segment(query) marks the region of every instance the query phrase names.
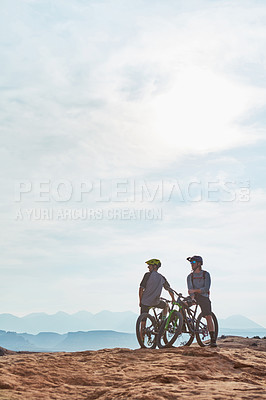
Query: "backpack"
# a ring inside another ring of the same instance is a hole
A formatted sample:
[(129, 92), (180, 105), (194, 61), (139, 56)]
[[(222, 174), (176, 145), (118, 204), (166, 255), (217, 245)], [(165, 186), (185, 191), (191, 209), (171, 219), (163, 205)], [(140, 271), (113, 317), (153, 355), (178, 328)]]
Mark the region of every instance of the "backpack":
[[(193, 273), (191, 273), (190, 276), (191, 276), (191, 280), (193, 288), (194, 289), (195, 289), (193, 279)], [(203, 274), (203, 279), (205, 280), (206, 275), (206, 271), (204, 269)], [(208, 295), (210, 295), (210, 291), (208, 291)]]

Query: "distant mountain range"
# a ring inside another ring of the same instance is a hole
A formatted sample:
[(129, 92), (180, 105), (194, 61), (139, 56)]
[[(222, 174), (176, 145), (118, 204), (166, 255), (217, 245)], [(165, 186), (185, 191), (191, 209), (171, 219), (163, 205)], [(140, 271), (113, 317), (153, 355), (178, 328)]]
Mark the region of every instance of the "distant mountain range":
[[(70, 332), (100, 330), (109, 330), (127, 333), (135, 333), (135, 325), (138, 315), (130, 311), (124, 312), (120, 312), (102, 311), (96, 314), (85, 311), (81, 311), (74, 314), (68, 314), (64, 312), (59, 312), (55, 314), (51, 315), (44, 313), (35, 313), (27, 315), (23, 317), (18, 317), (11, 314), (0, 314), (0, 329), (7, 331), (11, 331), (19, 333), (37, 334), (41, 332), (51, 332), (60, 334), (64, 334)], [(265, 330), (265, 328), (251, 320), (241, 315), (234, 315), (224, 319), (219, 319), (219, 327), (227, 329), (261, 330)]]
[(139, 347), (135, 334), (117, 332), (108, 330), (108, 331), (71, 332), (64, 334), (60, 334), (48, 332), (43, 332), (36, 335), (31, 334), (0, 331), (0, 346), (12, 351), (35, 351), (44, 352), (65, 351), (70, 352), (90, 350), (97, 350), (105, 348), (113, 348), (118, 347), (134, 349)]
[(225, 319), (219, 319), (219, 325), (221, 328), (236, 329), (246, 329), (246, 330), (250, 329), (254, 329), (258, 330), (263, 329), (261, 330), (266, 330), (264, 327), (258, 324), (246, 317), (242, 315), (232, 315), (234, 316), (230, 316)]
[(60, 311), (55, 314), (51, 315), (44, 313), (35, 313), (27, 315), (23, 317), (18, 317), (11, 314), (0, 314), (0, 329), (7, 331), (14, 331), (20, 333), (26, 332), (33, 334), (37, 334), (40, 332), (53, 332), (62, 334), (73, 331), (106, 330), (111, 330), (130, 333), (135, 332), (135, 325), (138, 315), (130, 311), (124, 312), (118, 312), (102, 311), (96, 314), (85, 311), (81, 311), (74, 314), (69, 314)]
[[(71, 351), (97, 350), (105, 348), (123, 347), (133, 349), (139, 347), (135, 334), (135, 325), (138, 315), (131, 312), (124, 312), (118, 313), (107, 311), (103, 311), (94, 315), (88, 312), (84, 311), (71, 315), (62, 312), (52, 315), (48, 315), (44, 313), (31, 314), (21, 318), (8, 314), (0, 314), (0, 335), (0, 346), (15, 351), (39, 351), (43, 352), (52, 351)], [(219, 335), (234, 335), (248, 337), (258, 336), (262, 337), (266, 336), (266, 329), (253, 321), (241, 315), (235, 315), (227, 318), (219, 320)], [(98, 328), (93, 331), (94, 326)]]

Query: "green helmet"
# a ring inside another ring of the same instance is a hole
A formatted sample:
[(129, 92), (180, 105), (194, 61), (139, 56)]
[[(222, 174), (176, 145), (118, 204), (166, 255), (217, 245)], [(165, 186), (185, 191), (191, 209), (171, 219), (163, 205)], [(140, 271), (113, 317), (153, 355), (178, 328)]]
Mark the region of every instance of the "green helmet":
[(158, 267), (156, 268), (160, 268), (161, 267), (161, 263), (159, 259), (151, 259), (145, 262), (145, 263), (149, 265), (153, 265)]

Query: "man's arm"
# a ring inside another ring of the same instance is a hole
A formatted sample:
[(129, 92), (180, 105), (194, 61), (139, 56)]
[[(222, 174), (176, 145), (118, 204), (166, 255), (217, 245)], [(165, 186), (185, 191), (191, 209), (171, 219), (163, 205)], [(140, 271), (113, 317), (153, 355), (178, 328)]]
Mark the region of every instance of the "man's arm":
[(176, 302), (175, 301), (174, 293), (172, 291), (168, 290), (169, 293), (172, 299), (172, 302)]
[(175, 301), (174, 293), (173, 292), (168, 281), (167, 281), (165, 277), (164, 276), (165, 281), (164, 286), (163, 284), (164, 289), (168, 291), (171, 297), (173, 302)]
[(142, 287), (140, 287), (139, 290), (139, 307), (141, 307), (141, 302), (143, 294), (145, 289)]
[(188, 292), (192, 299), (194, 299), (194, 293), (196, 293), (200, 291), (200, 289), (194, 289), (193, 287), (191, 275), (190, 273), (187, 278), (187, 282)]

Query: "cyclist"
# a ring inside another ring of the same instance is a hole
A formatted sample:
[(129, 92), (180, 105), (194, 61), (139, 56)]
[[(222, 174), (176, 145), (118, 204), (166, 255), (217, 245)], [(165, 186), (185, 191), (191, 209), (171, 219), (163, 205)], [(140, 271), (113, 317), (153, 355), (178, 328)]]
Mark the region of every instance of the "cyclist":
[(160, 260), (156, 259), (151, 259), (145, 262), (148, 266), (149, 272), (145, 273), (145, 274), (140, 284), (139, 293), (139, 305), (141, 308), (140, 313), (144, 313), (148, 312), (150, 307), (155, 307), (163, 309), (162, 316), (163, 320), (165, 318), (168, 310), (168, 306), (166, 302), (160, 299), (161, 293), (163, 287), (168, 291), (173, 301), (175, 301), (174, 295), (166, 278), (157, 271), (161, 266)]
[(192, 299), (194, 300), (200, 305), (203, 316), (207, 319), (207, 324), (211, 339), (210, 346), (213, 347), (217, 347), (216, 340), (215, 330), (213, 322), (211, 315), (211, 302), (209, 298), (209, 291), (211, 282), (210, 275), (207, 271), (202, 270), (203, 260), (201, 256), (193, 256), (186, 259), (191, 263), (192, 271), (187, 277), (188, 292)]

